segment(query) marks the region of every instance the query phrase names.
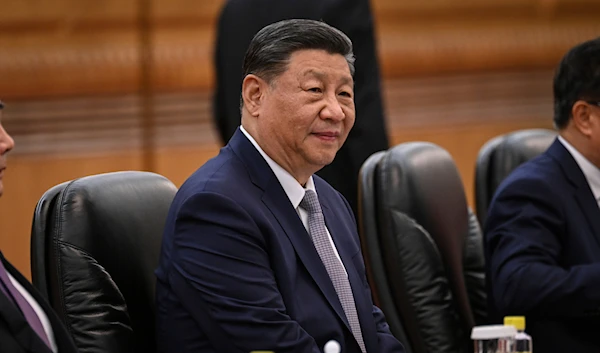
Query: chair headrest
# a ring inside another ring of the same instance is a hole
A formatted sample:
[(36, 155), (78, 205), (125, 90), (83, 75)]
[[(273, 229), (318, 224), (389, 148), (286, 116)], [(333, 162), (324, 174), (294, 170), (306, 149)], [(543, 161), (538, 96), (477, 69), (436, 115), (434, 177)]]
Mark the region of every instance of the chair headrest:
[(499, 136), (487, 142), (481, 149), (477, 158), (476, 171), (476, 184), (475, 189), (477, 209), (477, 215), (482, 225), (485, 221), (488, 207), (497, 188), (508, 175), (521, 164), (543, 153), (551, 144), (557, 135), (556, 131), (545, 129), (529, 129), (514, 132)]
[(77, 347), (94, 347), (100, 351), (128, 351), (141, 349), (151, 353), (154, 349), (154, 304), (155, 281), (154, 271), (157, 266), (163, 230), (170, 205), (177, 189), (169, 180), (157, 174), (142, 172), (117, 172), (86, 177), (69, 182), (55, 198), (54, 210), (48, 216), (46, 231), (46, 248), (49, 298), (60, 316), (69, 323), (70, 330)]
[[(382, 190), (378, 193), (384, 204), (406, 214), (426, 229), (435, 240), (439, 247), (450, 246), (456, 250), (457, 254), (462, 254), (462, 242), (451, 245), (439, 237), (459, 239), (464, 237), (466, 233), (468, 216), (467, 203), (462, 182), (459, 173), (451, 156), (448, 152), (435, 144), (424, 142), (412, 142), (399, 145), (389, 150), (381, 164), (380, 177), (382, 182), (377, 185), (385, 185), (392, 190)], [(444, 236), (449, 232), (457, 232), (456, 235)]]
[(503, 153), (501, 164), (506, 167), (514, 167), (515, 164), (520, 164), (544, 152), (551, 144), (557, 135), (556, 131), (541, 129), (531, 129), (529, 130), (522, 130), (507, 134), (503, 140), (496, 149), (496, 153)]
[[(168, 179), (156, 174), (144, 172), (118, 172), (89, 176), (75, 180), (66, 185), (61, 194), (56, 215), (58, 224), (54, 228), (56, 241), (74, 246), (84, 251), (105, 266), (119, 287), (130, 284), (132, 279), (137, 277), (150, 267), (154, 268), (159, 254), (161, 237), (143, 236), (149, 234), (161, 234), (170, 204), (177, 189)], [(146, 278), (142, 283), (153, 283), (155, 278)]]
[[(439, 250), (466, 327), (473, 326), (473, 318), (467, 296), (464, 274), (463, 256), (469, 231), (469, 220), (468, 207), (461, 178), (451, 155), (442, 148), (434, 144), (425, 142), (402, 143), (389, 151), (380, 163), (378, 187), (377, 195), (383, 208), (403, 213), (414, 220), (430, 234)], [(385, 225), (385, 214), (380, 213), (381, 223)]]

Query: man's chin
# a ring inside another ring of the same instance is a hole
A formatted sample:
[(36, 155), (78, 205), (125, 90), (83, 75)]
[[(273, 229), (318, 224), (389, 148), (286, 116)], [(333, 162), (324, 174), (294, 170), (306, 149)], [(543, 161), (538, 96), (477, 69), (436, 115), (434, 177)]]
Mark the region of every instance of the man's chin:
[(320, 166), (319, 170), (326, 166), (330, 164), (334, 161), (335, 155), (332, 156), (334, 157), (328, 156), (327, 157), (323, 156), (316, 161), (316, 165)]

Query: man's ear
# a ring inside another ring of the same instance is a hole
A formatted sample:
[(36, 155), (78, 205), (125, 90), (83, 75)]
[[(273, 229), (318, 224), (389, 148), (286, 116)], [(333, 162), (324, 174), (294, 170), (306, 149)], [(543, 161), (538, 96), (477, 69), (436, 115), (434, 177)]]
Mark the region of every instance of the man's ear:
[(261, 107), (262, 99), (265, 93), (266, 86), (266, 82), (259, 77), (253, 74), (248, 74), (244, 79), (242, 85), (242, 97), (244, 104), (244, 106), (252, 116), (258, 116)]
[(593, 124), (591, 117), (591, 110), (587, 103), (581, 100), (577, 100), (573, 106), (571, 111), (573, 123), (575, 126), (584, 136), (589, 137), (592, 135), (593, 128), (592, 124)]

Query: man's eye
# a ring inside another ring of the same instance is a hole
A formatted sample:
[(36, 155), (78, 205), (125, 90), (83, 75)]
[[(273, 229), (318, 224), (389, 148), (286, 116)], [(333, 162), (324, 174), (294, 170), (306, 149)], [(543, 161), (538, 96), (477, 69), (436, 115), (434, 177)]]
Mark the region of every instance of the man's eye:
[(322, 91), (321, 89), (317, 87), (314, 87), (309, 89), (310, 92), (321, 93)]
[(342, 91), (341, 93), (340, 91), (340, 95), (347, 97), (350, 97), (348, 98), (352, 97), (352, 94), (351, 93), (346, 91)]

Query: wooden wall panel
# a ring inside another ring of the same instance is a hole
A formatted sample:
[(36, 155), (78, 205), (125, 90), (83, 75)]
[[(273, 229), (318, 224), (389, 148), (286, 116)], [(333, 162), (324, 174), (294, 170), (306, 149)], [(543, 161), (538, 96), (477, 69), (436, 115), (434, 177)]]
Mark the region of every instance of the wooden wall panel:
[(89, 34), (89, 33), (66, 36), (41, 37), (36, 33), (19, 36), (19, 41), (15, 42), (11, 39), (0, 37), (0, 44), (3, 48), (0, 56), (0, 92), (3, 100), (58, 96), (76, 96), (96, 94), (117, 93), (123, 94), (139, 91), (140, 67), (138, 63), (137, 36), (133, 33), (116, 33)]
[(101, 1), (89, 0), (31, 0), (27, 1), (19, 0), (3, 0), (0, 15), (0, 22), (4, 24), (11, 23), (41, 23), (74, 22), (96, 20), (119, 20), (130, 19), (137, 14), (137, 2), (132, 0), (105, 0)]
[[(0, 14), (0, 75), (0, 95), (5, 99), (28, 99), (34, 97), (77, 96), (96, 94), (122, 94), (140, 92), (141, 77), (142, 25), (140, 14), (142, 1), (96, 1), (54, 0), (39, 2), (8, 1)], [(212, 85), (212, 45), (216, 15), (222, 4), (220, 0), (194, 2), (187, 0), (149, 0), (148, 34), (151, 51), (152, 86), (157, 90), (206, 89)]]
[(193, 0), (154, 0), (152, 3), (152, 15), (153, 19), (158, 20), (187, 18), (190, 19), (203, 19), (203, 23), (197, 23), (194, 25), (213, 25), (215, 22), (216, 16), (225, 0), (205, 0), (201, 1)]
[(470, 21), (484, 18), (505, 20), (520, 19), (536, 20), (537, 19), (554, 20), (567, 17), (581, 17), (594, 18), (598, 15), (590, 12), (600, 9), (600, 4), (595, 0), (471, 0), (443, 0), (417, 1), (371, 0), (372, 7), (378, 19), (385, 21), (397, 21), (401, 20), (416, 21), (428, 20), (430, 23), (444, 19), (459, 19)]
[(218, 154), (220, 147), (215, 141), (199, 145), (177, 146), (159, 149), (156, 156), (156, 172), (169, 178), (175, 185), (179, 186), (194, 172), (207, 161)]
[(553, 68), (568, 49), (579, 42), (597, 37), (600, 32), (600, 21), (583, 22), (578, 19), (564, 20), (551, 22), (532, 20), (473, 20), (461, 23), (456, 21), (435, 22), (426, 27), (421, 23), (398, 21), (394, 23), (388, 22), (380, 23), (378, 27), (380, 60), (384, 77), (393, 77), (416, 76), (462, 72), (547, 68)]
[[(600, 2), (589, 0), (563, 1), (553, 0), (461, 0), (414, 1), (372, 0), (377, 28), (377, 38), (383, 74), (387, 78), (448, 73), (531, 68), (551, 68), (568, 48), (578, 42), (597, 36), (600, 31)], [(28, 1), (9, 0), (0, 14), (0, 44), (4, 49), (0, 55), (0, 95), (3, 99), (96, 94), (120, 94), (140, 91), (140, 53), (141, 43), (140, 0), (108, 1), (101, 2), (68, 0)], [(209, 89), (213, 86), (212, 57), (215, 22), (223, 0), (198, 1), (186, 0), (148, 0), (150, 15), (148, 19), (150, 44), (152, 48), (151, 85), (160, 92), (200, 89)]]

